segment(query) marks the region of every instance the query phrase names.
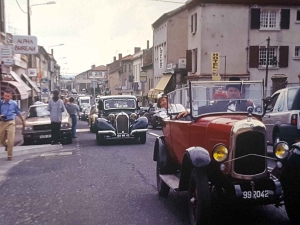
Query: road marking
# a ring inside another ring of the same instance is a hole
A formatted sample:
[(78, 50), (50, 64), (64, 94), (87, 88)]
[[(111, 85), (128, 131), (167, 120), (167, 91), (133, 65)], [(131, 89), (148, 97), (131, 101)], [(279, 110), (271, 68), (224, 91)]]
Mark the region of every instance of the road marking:
[(42, 157), (57, 156), (64, 156), (71, 155), (74, 153), (72, 152), (61, 152), (59, 153), (46, 153), (39, 155)]
[(156, 137), (160, 137), (160, 135), (150, 132), (148, 132), (149, 134)]

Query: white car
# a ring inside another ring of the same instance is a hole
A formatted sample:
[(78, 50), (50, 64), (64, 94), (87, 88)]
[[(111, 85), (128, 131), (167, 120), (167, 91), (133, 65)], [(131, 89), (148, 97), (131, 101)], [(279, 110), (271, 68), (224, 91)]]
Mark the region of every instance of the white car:
[(267, 107), (267, 111), (265, 115), (262, 120), (266, 127), (267, 135), (267, 141), (271, 144), (275, 144), (279, 141), (286, 141), (290, 146), (295, 143), (300, 141), (300, 125), (299, 121), (300, 105), (300, 87), (298, 86), (296, 87), (291, 87), (283, 89), (277, 91), (271, 96), (272, 100), (271, 104)]

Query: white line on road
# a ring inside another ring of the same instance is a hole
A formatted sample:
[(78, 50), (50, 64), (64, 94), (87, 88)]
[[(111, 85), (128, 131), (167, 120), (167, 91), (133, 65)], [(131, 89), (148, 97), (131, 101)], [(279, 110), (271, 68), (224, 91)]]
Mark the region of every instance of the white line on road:
[(72, 152), (61, 152), (59, 153), (47, 153), (41, 154), (41, 157), (58, 156), (64, 156), (71, 155), (74, 153)]
[(87, 132), (91, 130), (88, 128), (84, 129), (77, 129), (76, 132)]
[(160, 137), (160, 135), (150, 132), (148, 132), (149, 134), (156, 137)]

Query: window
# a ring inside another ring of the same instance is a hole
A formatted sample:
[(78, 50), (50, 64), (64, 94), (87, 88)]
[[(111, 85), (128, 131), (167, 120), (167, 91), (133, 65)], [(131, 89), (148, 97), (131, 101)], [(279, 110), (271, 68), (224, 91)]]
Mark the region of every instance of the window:
[(192, 73), (196, 73), (197, 71), (197, 59), (198, 53), (197, 49), (193, 49), (192, 52)]
[(124, 68), (124, 72), (128, 72), (126, 71), (127, 69), (127, 65), (125, 63)]
[(298, 88), (293, 88), (288, 90), (287, 100), (288, 110), (291, 110), (292, 108), (295, 97), (298, 91)]
[(278, 112), (282, 112), (284, 109), (284, 103), (285, 105), (284, 97), (285, 93), (283, 92), (282, 91), (278, 104), (278, 109), (277, 107), (278, 111)]
[[(278, 67), (277, 55), (278, 51), (278, 47), (270, 47), (269, 50), (269, 55), (268, 66), (271, 67)], [(259, 50), (259, 65), (260, 67), (264, 67), (266, 66), (267, 58), (267, 48), (263, 47), (262, 46)]]
[(300, 23), (300, 10), (297, 10), (296, 21), (299, 21)]
[(196, 13), (192, 15), (191, 16), (191, 33), (195, 34), (197, 31), (197, 13)]
[(279, 29), (279, 15), (280, 15), (278, 10), (262, 10), (260, 14), (260, 28), (263, 29)]
[(295, 52), (294, 57), (296, 58), (300, 58), (300, 46), (295, 46)]
[(129, 72), (131, 72), (131, 64), (129, 64)]

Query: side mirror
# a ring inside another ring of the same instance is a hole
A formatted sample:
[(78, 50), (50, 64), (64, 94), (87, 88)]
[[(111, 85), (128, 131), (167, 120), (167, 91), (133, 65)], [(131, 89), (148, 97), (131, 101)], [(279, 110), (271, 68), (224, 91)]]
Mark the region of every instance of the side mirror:
[(263, 100), (264, 103), (266, 107), (270, 105), (272, 102), (272, 98), (269, 96), (264, 99)]

